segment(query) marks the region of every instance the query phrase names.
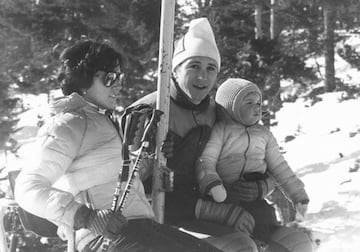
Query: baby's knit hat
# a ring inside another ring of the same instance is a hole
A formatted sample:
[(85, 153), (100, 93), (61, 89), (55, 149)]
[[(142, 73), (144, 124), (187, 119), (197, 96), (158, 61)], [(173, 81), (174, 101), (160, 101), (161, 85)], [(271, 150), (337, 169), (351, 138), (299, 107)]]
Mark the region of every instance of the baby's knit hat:
[(172, 62), (172, 71), (178, 65), (187, 59), (194, 56), (203, 56), (211, 58), (215, 60), (217, 64), (219, 71), (220, 69), (221, 61), (219, 52), (216, 43), (213, 31), (207, 18), (199, 18), (191, 21), (190, 23), (188, 32), (181, 38), (177, 41), (175, 47)]
[(253, 83), (247, 80), (238, 78), (230, 78), (221, 84), (216, 93), (215, 99), (217, 104), (224, 108), (234, 121), (235, 120), (241, 122), (240, 112), (239, 109), (240, 103), (249, 92), (258, 92), (262, 100), (262, 95), (260, 89)]

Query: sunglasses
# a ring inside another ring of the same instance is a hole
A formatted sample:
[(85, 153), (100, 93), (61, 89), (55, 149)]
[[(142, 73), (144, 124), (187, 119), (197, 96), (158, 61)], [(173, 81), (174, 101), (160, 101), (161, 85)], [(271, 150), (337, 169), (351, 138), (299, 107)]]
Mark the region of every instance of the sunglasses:
[(120, 72), (109, 72), (105, 75), (104, 80), (104, 85), (105, 87), (109, 87), (113, 86), (118, 80), (120, 82), (120, 86), (122, 87), (124, 83), (124, 73)]

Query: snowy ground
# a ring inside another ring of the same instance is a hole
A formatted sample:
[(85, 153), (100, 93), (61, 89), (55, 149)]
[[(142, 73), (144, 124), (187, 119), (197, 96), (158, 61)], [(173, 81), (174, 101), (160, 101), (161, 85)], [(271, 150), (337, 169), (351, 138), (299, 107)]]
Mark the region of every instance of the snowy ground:
[[(360, 108), (360, 99), (338, 102), (337, 97), (341, 96), (340, 92), (323, 95), (323, 101), (308, 107), (300, 100), (295, 103), (284, 104), (283, 109), (277, 114), (278, 126), (273, 128), (273, 132), (286, 152), (285, 157), (290, 165), (304, 182), (311, 200), (309, 205), (308, 214), (302, 225), (313, 231), (313, 239), (317, 242), (316, 251), (337, 252), (343, 251), (350, 252), (360, 251), (360, 172), (356, 168), (356, 159), (360, 157), (360, 115), (356, 112), (356, 108)], [(293, 140), (287, 142), (283, 141), (288, 136), (295, 136)]]
[[(360, 157), (360, 113), (356, 110), (360, 108), (360, 98), (341, 101), (342, 92), (321, 95), (322, 101), (312, 105), (302, 97), (293, 103), (285, 103), (283, 107), (276, 115), (277, 126), (273, 127), (272, 130), (285, 152), (285, 158), (303, 181), (311, 200), (309, 205), (308, 214), (301, 225), (312, 230), (316, 251), (321, 252), (355, 252), (360, 251), (360, 171), (357, 161)], [(31, 158), (31, 144), (36, 129), (37, 117), (39, 113), (46, 117), (48, 112), (46, 104), (47, 96), (34, 97), (30, 95), (27, 99), (33, 109), (25, 113), (21, 118), (18, 126), (25, 126), (26, 131), (19, 132), (17, 137), (23, 141), (24, 147), (19, 150), (20, 159), (8, 154), (6, 161), (3, 153), (1, 153), (0, 166), (7, 162), (8, 167), (17, 168), (25, 167), (24, 158)], [(352, 68), (344, 61), (340, 57), (336, 57), (336, 75), (344, 81), (353, 85), (359, 85), (360, 75), (358, 71)], [(319, 58), (318, 63), (322, 65), (323, 59)], [(289, 136), (293, 138), (290, 142)]]
[[(301, 225), (311, 230), (317, 252), (355, 252), (360, 251), (360, 139), (360, 115), (357, 110), (360, 106), (360, 94), (354, 99), (342, 101), (343, 92), (321, 94), (322, 101), (313, 105), (301, 98), (294, 103), (285, 103), (283, 107), (276, 115), (277, 126), (271, 129), (285, 151), (284, 155), (290, 165), (306, 185), (306, 189), (310, 197), (310, 202), (307, 216)], [(360, 72), (352, 68), (337, 55), (335, 65), (337, 77), (351, 85), (360, 85)], [(323, 66), (323, 59), (318, 59), (318, 63)], [(284, 140), (294, 138), (290, 141), (284, 141)]]

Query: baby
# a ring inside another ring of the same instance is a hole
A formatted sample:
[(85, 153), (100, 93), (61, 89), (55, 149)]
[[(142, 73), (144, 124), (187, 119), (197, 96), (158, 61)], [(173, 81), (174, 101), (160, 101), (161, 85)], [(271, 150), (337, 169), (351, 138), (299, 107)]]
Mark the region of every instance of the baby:
[(216, 123), (212, 130), (211, 136), (201, 156), (197, 161), (196, 170), (200, 193), (204, 196), (210, 195), (216, 202), (234, 203), (243, 207), (253, 215), (256, 224), (265, 224), (269, 226), (278, 226), (273, 208), (263, 199), (268, 195), (257, 193), (251, 196), (251, 190), (245, 193), (243, 184), (249, 181), (262, 183), (271, 175), (284, 189), (286, 194), (290, 198), (299, 214), (305, 216), (309, 199), (302, 182), (291, 169), (280, 152), (277, 142), (270, 130), (259, 123), (261, 117), (262, 95), (260, 89), (252, 82), (242, 79), (227, 79), (219, 88), (214, 99), (222, 110), (223, 118)]

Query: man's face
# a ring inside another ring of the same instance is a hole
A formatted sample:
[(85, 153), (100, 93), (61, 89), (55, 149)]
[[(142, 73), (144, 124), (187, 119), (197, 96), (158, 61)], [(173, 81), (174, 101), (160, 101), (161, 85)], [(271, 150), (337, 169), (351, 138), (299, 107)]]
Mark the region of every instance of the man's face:
[(175, 68), (174, 72), (174, 76), (176, 80), (180, 87), (188, 97), (191, 102), (195, 104), (199, 104), (209, 93), (215, 84), (218, 71), (217, 65), (216, 61), (210, 58), (201, 56), (195, 56), (197, 57), (192, 57), (186, 60)]

